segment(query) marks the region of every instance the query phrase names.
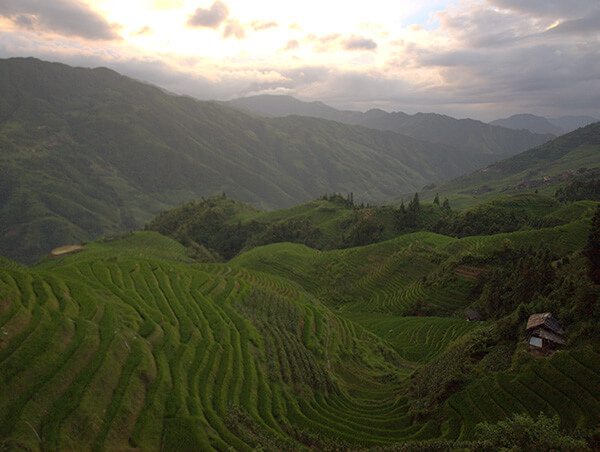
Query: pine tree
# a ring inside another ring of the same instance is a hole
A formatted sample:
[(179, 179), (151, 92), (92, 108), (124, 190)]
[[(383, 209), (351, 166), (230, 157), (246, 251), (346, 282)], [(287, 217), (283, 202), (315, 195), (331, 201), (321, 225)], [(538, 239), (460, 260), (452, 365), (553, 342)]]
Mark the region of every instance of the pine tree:
[(433, 204), (435, 204), (439, 206), (440, 204), (439, 195), (437, 192), (436, 195), (433, 201)]

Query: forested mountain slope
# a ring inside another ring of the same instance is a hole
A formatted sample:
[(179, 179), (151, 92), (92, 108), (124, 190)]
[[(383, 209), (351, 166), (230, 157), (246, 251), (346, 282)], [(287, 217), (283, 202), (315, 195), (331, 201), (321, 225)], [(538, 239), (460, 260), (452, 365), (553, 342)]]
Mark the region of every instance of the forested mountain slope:
[(539, 146), (471, 173), (433, 187), (422, 193), (423, 199), (430, 200), (437, 196), (450, 198), (452, 205), (463, 208), (494, 199), (501, 195), (524, 193), (535, 190), (540, 193), (557, 196), (561, 201), (574, 201), (584, 199), (600, 200), (600, 123), (597, 122), (571, 132)]
[(138, 227), (161, 211), (185, 201), (223, 192), (261, 208), (285, 207), (315, 198), (324, 193), (353, 192), (357, 200), (368, 202), (381, 201), (398, 193), (416, 190), (427, 184), (451, 178), (489, 162), (488, 157), (472, 151), (417, 140), (397, 134), (305, 117), (262, 119), (216, 104), (168, 94), (155, 87), (132, 80), (107, 69), (82, 69), (30, 59), (0, 60), (0, 254), (26, 262), (32, 262), (55, 246), (93, 238), (106, 233)]

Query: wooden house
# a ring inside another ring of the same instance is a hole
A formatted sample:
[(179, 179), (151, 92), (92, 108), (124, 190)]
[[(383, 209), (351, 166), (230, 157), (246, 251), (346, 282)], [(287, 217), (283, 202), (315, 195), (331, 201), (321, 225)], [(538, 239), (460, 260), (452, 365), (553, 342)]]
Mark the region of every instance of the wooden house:
[(542, 350), (552, 349), (565, 344), (564, 335), (565, 331), (558, 321), (553, 317), (551, 313), (547, 312), (548, 313), (540, 313), (531, 315), (528, 320), (526, 329), (530, 348)]

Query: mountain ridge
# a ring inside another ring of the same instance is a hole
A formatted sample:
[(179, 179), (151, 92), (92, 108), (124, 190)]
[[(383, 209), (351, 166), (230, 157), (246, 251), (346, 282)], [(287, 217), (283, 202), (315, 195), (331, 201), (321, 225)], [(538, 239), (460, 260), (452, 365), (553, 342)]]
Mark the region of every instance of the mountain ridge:
[(527, 149), (540, 144), (554, 137), (552, 134), (536, 134), (529, 131), (514, 130), (492, 125), (473, 119), (456, 119), (449, 116), (435, 113), (419, 113), (412, 115), (400, 112), (389, 113), (378, 109), (373, 109), (366, 112), (339, 110), (319, 102), (304, 102), (289, 96), (260, 95), (237, 99), (227, 102), (227, 104), (259, 115), (274, 116), (302, 115), (315, 117), (382, 130), (394, 131), (418, 139), (455, 146), (486, 154), (497, 154), (504, 157)]
[(357, 201), (380, 202), (398, 193), (415, 191), (427, 184), (451, 178), (496, 160), (499, 156), (420, 140), (394, 133), (306, 117), (258, 118), (213, 102), (201, 102), (185, 96), (173, 96), (156, 87), (124, 77), (109, 69), (72, 68), (61, 63), (49, 63), (31, 58), (0, 60), (0, 168), (2, 193), (0, 200), (0, 253), (29, 264), (55, 247), (138, 227), (163, 210), (191, 200), (224, 192), (262, 208), (286, 207), (332, 192), (354, 193)]

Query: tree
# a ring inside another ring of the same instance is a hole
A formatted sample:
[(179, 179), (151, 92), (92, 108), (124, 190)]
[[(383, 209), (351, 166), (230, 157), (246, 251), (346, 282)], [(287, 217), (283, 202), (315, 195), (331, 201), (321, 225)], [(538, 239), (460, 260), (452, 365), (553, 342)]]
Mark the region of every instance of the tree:
[(449, 198), (445, 198), (442, 205), (443, 209), (448, 212), (451, 210), (450, 203), (448, 199)]
[(439, 206), (440, 204), (439, 195), (437, 192), (436, 195), (433, 201), (433, 204), (435, 204)]
[(593, 217), (591, 223), (591, 229), (588, 237), (588, 241), (586, 246), (584, 252), (588, 260), (588, 271), (590, 279), (596, 284), (600, 284), (600, 204), (599, 204)]
[(550, 418), (542, 413), (535, 419), (529, 415), (516, 413), (510, 418), (495, 424), (483, 423), (477, 425), (476, 431), (480, 438), (490, 445), (493, 451), (523, 451), (527, 452), (554, 451), (581, 451), (590, 450), (586, 442), (563, 433), (559, 429), (560, 420), (557, 416)]

